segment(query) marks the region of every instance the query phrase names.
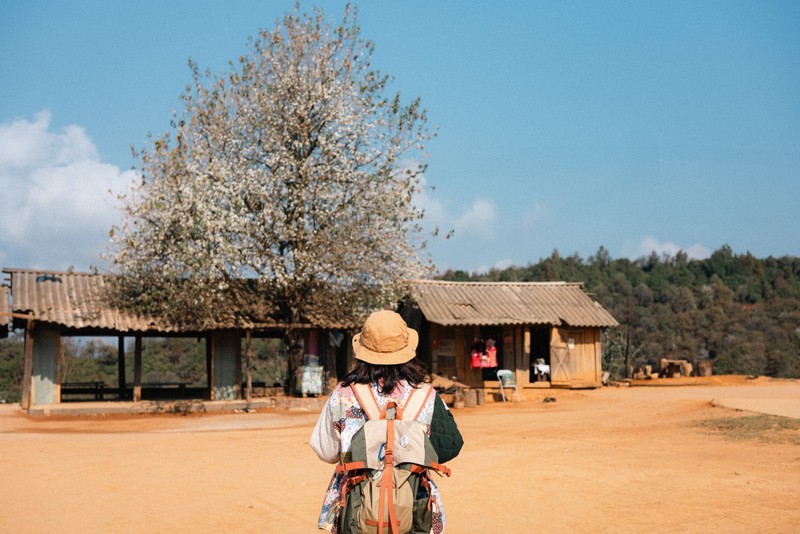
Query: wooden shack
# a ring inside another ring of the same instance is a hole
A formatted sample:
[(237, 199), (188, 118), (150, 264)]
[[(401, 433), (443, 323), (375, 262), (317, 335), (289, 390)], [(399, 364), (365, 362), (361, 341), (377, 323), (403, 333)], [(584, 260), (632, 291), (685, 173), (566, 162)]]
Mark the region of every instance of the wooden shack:
[[(619, 325), (608, 311), (584, 292), (580, 283), (551, 282), (451, 282), (418, 280), (414, 282), (411, 297), (402, 310), (406, 320), (420, 332), (421, 338), (418, 356), (435, 373), (475, 387), (492, 389), (498, 386), (497, 369), (513, 369), (519, 388), (549, 387), (592, 388), (602, 386), (602, 362), (601, 329)], [(471, 351), (474, 341), (486, 343), (490, 339), (494, 341), (497, 351), (497, 367), (473, 367)]]
[[(13, 319), (13, 328), (25, 330), (25, 346), (21, 404), (24, 410), (36, 405), (59, 404), (62, 400), (61, 367), (62, 353), (62, 336), (93, 336), (118, 339), (118, 379), (115, 384), (87, 383), (68, 385), (71, 391), (105, 400), (109, 399), (138, 401), (144, 398), (166, 394), (178, 395), (182, 398), (193, 398), (210, 400), (230, 400), (242, 398), (245, 370), (243, 366), (242, 341), (246, 336), (281, 337), (283, 326), (270, 317), (251, 324), (221, 323), (202, 331), (185, 330), (159, 318), (132, 314), (108, 303), (104, 295), (109, 276), (91, 273), (46, 271), (7, 268), (2, 271), (11, 279), (0, 287), (0, 328), (7, 328), (8, 320)], [(142, 341), (143, 337), (182, 337), (205, 340), (207, 382), (201, 386), (178, 383), (149, 385), (142, 383)], [(307, 331), (308, 356), (313, 356), (335, 376), (338, 361), (346, 361), (347, 343), (341, 343), (341, 348), (332, 349), (320, 342), (321, 334), (353, 329), (357, 324), (334, 324), (294, 325)], [(133, 339), (133, 376), (126, 376), (125, 355), (125, 341)]]

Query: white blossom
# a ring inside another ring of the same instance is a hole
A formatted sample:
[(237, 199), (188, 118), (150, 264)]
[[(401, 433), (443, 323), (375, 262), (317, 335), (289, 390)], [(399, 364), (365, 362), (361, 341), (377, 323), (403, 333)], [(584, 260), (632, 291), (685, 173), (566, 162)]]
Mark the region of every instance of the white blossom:
[[(271, 31), (263, 31), (249, 41), (249, 50), (221, 74), (204, 73), (191, 61), (193, 79), (182, 98), (185, 109), (173, 117), (172, 131), (152, 138), (141, 152), (141, 179), (122, 197), (125, 217), (122, 226), (112, 230), (111, 265), (140, 309), (199, 324), (218, 319), (221, 313), (251, 323), (263, 312), (286, 324), (313, 322), (315, 318), (359, 320), (368, 310), (398, 301), (404, 292), (403, 281), (425, 275), (429, 268), (417, 223), (423, 214), (411, 203), (424, 167), (424, 144), (429, 138), (425, 113), (418, 100), (403, 105), (399, 96), (386, 94), (390, 78), (371, 67), (373, 44), (360, 36), (355, 9), (347, 8), (341, 24), (332, 28), (318, 9), (310, 15), (291, 12)], [(236, 284), (245, 279), (255, 280), (262, 303), (237, 297)]]

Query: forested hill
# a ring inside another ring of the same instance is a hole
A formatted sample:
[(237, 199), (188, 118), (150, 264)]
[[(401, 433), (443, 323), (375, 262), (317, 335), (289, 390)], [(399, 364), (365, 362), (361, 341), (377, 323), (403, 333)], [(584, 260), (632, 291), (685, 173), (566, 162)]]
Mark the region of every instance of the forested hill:
[(576, 255), (563, 257), (555, 250), (550, 257), (524, 267), (512, 267), (479, 275), (458, 271), (447, 271), (439, 279), (459, 281), (577, 281), (618, 320), (621, 326), (606, 333), (605, 367), (617, 376), (624, 376), (625, 350), (629, 352), (632, 365), (652, 364), (657, 370), (659, 358), (686, 358), (693, 362), (706, 358), (713, 360), (714, 374), (743, 374), (779, 377), (800, 377), (800, 258), (790, 257), (758, 259), (749, 254), (735, 254), (727, 244), (702, 261), (690, 259), (682, 251), (675, 256), (659, 256), (655, 254), (635, 260), (610, 258), (604, 246), (586, 260)]

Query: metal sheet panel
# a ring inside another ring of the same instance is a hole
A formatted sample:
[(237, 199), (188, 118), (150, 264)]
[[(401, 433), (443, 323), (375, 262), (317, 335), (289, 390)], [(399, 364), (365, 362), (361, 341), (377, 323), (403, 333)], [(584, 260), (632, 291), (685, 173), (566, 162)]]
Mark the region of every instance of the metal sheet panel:
[(0, 324), (6, 324), (11, 322), (10, 316), (4, 315), (10, 313), (10, 303), (9, 301), (10, 297), (9, 288), (4, 285), (0, 285)]
[(4, 338), (8, 336), (10, 325), (12, 322), (10, 303), (10, 295), (9, 288), (4, 285), (0, 285), (0, 338)]
[(102, 275), (86, 273), (22, 270), (6, 270), (11, 276), (12, 304), (13, 311), (21, 313), (32, 313), (37, 321), (56, 324), (73, 329), (105, 329), (117, 331), (153, 331), (166, 333), (177, 331), (172, 325), (162, 323), (151, 317), (139, 316), (123, 312), (106, 304), (103, 299), (103, 292), (106, 286), (106, 278)]

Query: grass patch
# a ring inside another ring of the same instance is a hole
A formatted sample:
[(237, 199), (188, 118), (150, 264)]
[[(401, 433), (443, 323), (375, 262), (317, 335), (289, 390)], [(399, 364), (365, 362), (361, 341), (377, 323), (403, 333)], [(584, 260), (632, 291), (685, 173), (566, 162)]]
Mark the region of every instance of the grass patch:
[(800, 446), (800, 419), (770, 415), (753, 415), (749, 416), (733, 417), (699, 421), (695, 425), (713, 433), (720, 434), (729, 439), (736, 440), (756, 440), (771, 443), (791, 443)]

